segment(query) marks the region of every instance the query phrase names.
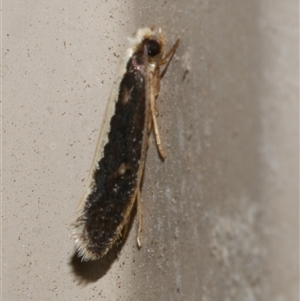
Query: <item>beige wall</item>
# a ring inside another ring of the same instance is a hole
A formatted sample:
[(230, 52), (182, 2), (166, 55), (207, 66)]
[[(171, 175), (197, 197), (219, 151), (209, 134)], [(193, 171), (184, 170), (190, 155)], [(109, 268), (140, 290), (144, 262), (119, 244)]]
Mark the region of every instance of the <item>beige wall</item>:
[[(138, 1), (134, 2), (102, 1), (15, 1), (3, 3), (2, 39), (3, 43), (3, 139), (2, 162), (3, 166), (2, 225), (2, 299), (11, 301), (28, 300), (222, 300), (296, 301), (298, 296), (299, 270), (299, 207), (298, 146), (299, 138), (298, 3), (294, 1), (267, 0), (261, 1)], [(149, 149), (142, 195), (144, 219), (143, 248), (137, 251), (135, 241), (136, 229), (134, 221), (128, 238), (117, 259), (113, 257), (97, 262), (85, 264), (72, 260), (74, 250), (69, 225), (88, 174), (101, 122), (118, 61), (127, 45), (125, 37), (139, 27), (152, 24), (163, 27), (169, 46), (180, 36), (181, 44), (162, 83), (162, 90), (157, 104), (160, 112), (159, 123), (167, 160), (163, 164), (159, 159), (153, 142)]]

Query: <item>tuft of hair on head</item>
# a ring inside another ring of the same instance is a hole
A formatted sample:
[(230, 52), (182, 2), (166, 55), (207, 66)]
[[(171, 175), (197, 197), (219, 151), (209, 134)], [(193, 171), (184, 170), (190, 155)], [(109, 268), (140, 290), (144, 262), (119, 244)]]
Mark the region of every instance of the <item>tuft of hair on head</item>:
[(154, 37), (155, 35), (155, 31), (147, 27), (143, 28), (138, 29), (131, 37), (128, 38), (128, 39), (131, 45), (133, 46), (142, 42), (144, 39)]

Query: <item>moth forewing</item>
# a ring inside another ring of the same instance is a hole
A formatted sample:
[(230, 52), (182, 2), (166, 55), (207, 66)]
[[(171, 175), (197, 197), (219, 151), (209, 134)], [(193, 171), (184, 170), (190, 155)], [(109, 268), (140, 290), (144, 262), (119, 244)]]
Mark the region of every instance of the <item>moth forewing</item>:
[(126, 51), (124, 56), (119, 64), (116, 76), (116, 79), (113, 84), (103, 117), (103, 119), (98, 138), (94, 155), (89, 174), (86, 184), (86, 187), (83, 195), (78, 204), (75, 216), (75, 219), (78, 211), (80, 212), (83, 208), (82, 208), (95, 183), (94, 176), (95, 171), (98, 167), (98, 163), (103, 155), (103, 150), (108, 140), (108, 135), (110, 126), (111, 118), (113, 115), (115, 110), (115, 106), (118, 99), (119, 89), (120, 83), (123, 77), (122, 76), (126, 71), (126, 64), (128, 60), (132, 54), (132, 49), (130, 48), (126, 50)]
[[(140, 198), (140, 189), (146, 155), (148, 139), (153, 125), (158, 150), (162, 158), (166, 157), (162, 151), (155, 113), (155, 101), (159, 92), (160, 71), (159, 67), (163, 59), (164, 42), (161, 31), (156, 35), (153, 29), (145, 28), (138, 30), (131, 40), (131, 47), (127, 49), (119, 70), (105, 113), (92, 166), (87, 183), (87, 187), (76, 211), (73, 224), (73, 234), (79, 256), (84, 260), (93, 260), (103, 257), (120, 237), (125, 226), (128, 222), (135, 201), (137, 201), (138, 221), (139, 221), (137, 242), (140, 247), (141, 217), (142, 213)], [(172, 49), (173, 54), (176, 48), (175, 44)]]
[(82, 257), (83, 260), (92, 260), (97, 258), (93, 253), (89, 252), (87, 245), (88, 245), (88, 241), (87, 234), (85, 228), (85, 223), (86, 219), (84, 210), (88, 202), (88, 198), (93, 190), (96, 184), (94, 176), (97, 169), (99, 169), (99, 162), (104, 154), (103, 150), (108, 141), (108, 137), (110, 126), (111, 119), (114, 114), (116, 103), (118, 99), (120, 83), (126, 70), (126, 65), (129, 59), (132, 55), (133, 49), (129, 47), (126, 51), (124, 56), (119, 64), (116, 76), (106, 107), (99, 135), (97, 142), (96, 148), (87, 181), (85, 190), (79, 202), (75, 213), (72, 219), (73, 236), (75, 240), (75, 244), (77, 249), (78, 255)]

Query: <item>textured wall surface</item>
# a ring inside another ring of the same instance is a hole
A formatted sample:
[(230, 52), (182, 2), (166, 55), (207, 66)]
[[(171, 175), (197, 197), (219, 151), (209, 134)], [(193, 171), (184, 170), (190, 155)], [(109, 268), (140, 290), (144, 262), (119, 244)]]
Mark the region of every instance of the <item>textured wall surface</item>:
[[(83, 1), (15, 1), (3, 4), (2, 37), (3, 47), (3, 125), (2, 164), (3, 168), (2, 221), (2, 300), (195, 300), (296, 301), (298, 297), (299, 273), (299, 204), (298, 156), (299, 152), (299, 61), (298, 2), (289, 0), (178, 1)], [(161, 26), (167, 39), (167, 49), (180, 36), (181, 44), (162, 82), (160, 97), (157, 102), (162, 143), (167, 155), (165, 163), (159, 159), (153, 137), (149, 148), (142, 192), (143, 208), (142, 250), (136, 248), (136, 218), (132, 222), (128, 238), (116, 258), (116, 249), (109, 256), (97, 262), (81, 263), (76, 259), (69, 224), (83, 190), (93, 156), (99, 130), (119, 59), (127, 46), (126, 37), (138, 28), (153, 25)]]

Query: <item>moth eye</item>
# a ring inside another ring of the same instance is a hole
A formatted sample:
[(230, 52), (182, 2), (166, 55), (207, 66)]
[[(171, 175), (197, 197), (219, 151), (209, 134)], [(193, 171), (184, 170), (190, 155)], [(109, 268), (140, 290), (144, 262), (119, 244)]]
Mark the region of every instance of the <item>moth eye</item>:
[(155, 40), (149, 40), (147, 43), (147, 47), (148, 55), (152, 57), (153, 57), (159, 54), (161, 50), (161, 47), (159, 43)]

